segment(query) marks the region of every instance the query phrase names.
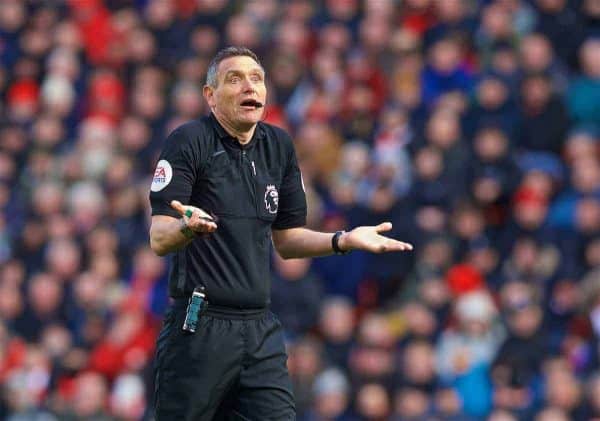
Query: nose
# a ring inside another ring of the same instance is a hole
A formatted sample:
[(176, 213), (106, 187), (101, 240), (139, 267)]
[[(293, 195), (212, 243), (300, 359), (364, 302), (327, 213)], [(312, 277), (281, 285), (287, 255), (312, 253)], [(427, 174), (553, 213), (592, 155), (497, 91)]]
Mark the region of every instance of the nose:
[(251, 93), (255, 92), (253, 85), (249, 79), (245, 78), (243, 81), (243, 83), (242, 88), (244, 93)]

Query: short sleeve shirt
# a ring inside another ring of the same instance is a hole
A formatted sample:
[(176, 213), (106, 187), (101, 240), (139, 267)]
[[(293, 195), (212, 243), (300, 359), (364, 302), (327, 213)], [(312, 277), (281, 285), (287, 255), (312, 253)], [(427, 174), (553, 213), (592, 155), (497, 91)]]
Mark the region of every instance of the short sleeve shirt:
[(150, 193), (152, 215), (180, 216), (170, 205), (171, 200), (198, 207), (217, 217), (218, 230), (208, 236), (195, 238), (189, 245), (171, 255), (171, 270), (169, 276), (169, 292), (172, 297), (189, 296), (195, 287), (201, 284), (205, 287), (209, 301), (219, 305), (241, 308), (263, 308), (269, 305), (270, 289), (270, 266), (271, 230), (305, 226), (307, 209), (304, 189), (291, 138), (284, 130), (259, 121), (250, 143), (242, 145), (227, 133), (212, 114), (207, 117), (186, 124), (173, 131), (167, 139), (155, 170)]

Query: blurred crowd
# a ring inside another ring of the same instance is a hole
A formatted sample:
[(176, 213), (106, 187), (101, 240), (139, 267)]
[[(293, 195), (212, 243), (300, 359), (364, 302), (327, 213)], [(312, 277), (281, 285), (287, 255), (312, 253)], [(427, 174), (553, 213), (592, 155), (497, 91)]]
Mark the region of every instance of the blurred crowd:
[(151, 420), (153, 346), (167, 303), (168, 260), (155, 256), (148, 247), (149, 184), (164, 138), (179, 124), (207, 113), (201, 90), (209, 60), (221, 46), (243, 45), (259, 53), (268, 76), (268, 101), (265, 120), (292, 133), (307, 189), (310, 228), (330, 231), (389, 220), (395, 225), (390, 235), (415, 244), (415, 252), (380, 256), (360, 253), (309, 260), (283, 260), (273, 255), (273, 308), (284, 324), (299, 421), (520, 420), (600, 420), (600, 1), (594, 0), (265, 0), (1, 0), (0, 9), (0, 418), (11, 420)]

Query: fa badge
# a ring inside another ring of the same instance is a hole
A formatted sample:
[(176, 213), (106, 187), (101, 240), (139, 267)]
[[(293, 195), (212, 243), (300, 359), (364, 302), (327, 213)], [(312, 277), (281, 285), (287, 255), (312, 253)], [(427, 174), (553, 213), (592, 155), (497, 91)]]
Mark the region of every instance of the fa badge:
[(276, 189), (275, 185), (267, 185), (264, 197), (265, 206), (269, 213), (276, 214), (278, 210), (278, 202), (279, 198), (277, 189)]

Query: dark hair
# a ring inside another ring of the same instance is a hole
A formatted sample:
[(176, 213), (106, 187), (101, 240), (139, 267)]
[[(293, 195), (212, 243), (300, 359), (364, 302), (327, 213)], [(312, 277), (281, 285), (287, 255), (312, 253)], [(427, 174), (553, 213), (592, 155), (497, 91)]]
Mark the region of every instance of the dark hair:
[(242, 56), (248, 56), (258, 63), (261, 68), (264, 72), (264, 69), (257, 56), (253, 51), (245, 47), (231, 46), (218, 51), (209, 64), (206, 77), (206, 84), (212, 87), (216, 87), (218, 82), (217, 78), (218, 66), (224, 60), (231, 57)]

